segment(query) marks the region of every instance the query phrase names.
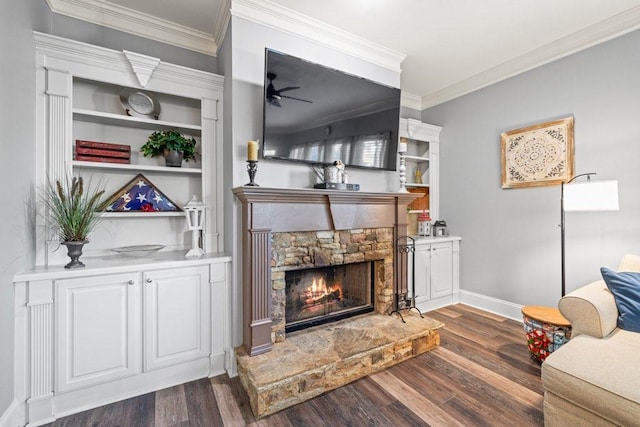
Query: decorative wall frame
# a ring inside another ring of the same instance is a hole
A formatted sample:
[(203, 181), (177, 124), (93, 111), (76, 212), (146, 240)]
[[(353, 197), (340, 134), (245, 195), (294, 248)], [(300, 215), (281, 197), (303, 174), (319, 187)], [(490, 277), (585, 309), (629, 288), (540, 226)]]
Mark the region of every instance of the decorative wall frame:
[(502, 169), (502, 188), (513, 188), (558, 185), (571, 179), (574, 174), (574, 117), (570, 117), (553, 121), (501, 133)]

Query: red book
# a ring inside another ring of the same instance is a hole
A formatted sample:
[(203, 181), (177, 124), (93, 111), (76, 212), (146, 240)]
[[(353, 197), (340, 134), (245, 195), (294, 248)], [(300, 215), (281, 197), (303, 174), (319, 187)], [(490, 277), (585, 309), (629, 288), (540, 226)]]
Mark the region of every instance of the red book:
[(83, 155), (110, 157), (128, 159), (130, 158), (130, 152), (118, 151), (108, 150), (93, 148), (84, 148), (76, 146), (76, 154)]
[(78, 139), (76, 142), (76, 147), (90, 148), (103, 149), (118, 151), (123, 151), (130, 152), (131, 149), (129, 145), (100, 142), (83, 140)]
[(111, 157), (90, 156), (84, 155), (76, 154), (75, 160), (80, 161), (100, 162), (109, 163), (130, 164), (130, 161), (127, 157), (127, 159)]

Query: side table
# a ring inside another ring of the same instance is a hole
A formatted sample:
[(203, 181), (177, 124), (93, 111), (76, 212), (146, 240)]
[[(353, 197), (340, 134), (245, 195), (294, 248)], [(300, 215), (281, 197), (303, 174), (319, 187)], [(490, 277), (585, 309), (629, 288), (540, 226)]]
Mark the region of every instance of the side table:
[(532, 359), (540, 363), (544, 361), (548, 355), (559, 348), (571, 338), (571, 323), (555, 308), (540, 306), (524, 306), (522, 310), (525, 334), (529, 351)]

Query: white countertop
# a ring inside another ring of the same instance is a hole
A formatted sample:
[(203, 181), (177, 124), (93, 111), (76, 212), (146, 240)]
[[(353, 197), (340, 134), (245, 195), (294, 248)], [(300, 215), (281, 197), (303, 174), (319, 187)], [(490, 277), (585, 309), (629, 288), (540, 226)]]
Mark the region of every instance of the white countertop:
[(461, 240), (461, 237), (452, 235), (448, 236), (427, 236), (411, 235), (412, 238), (415, 239), (415, 243), (417, 244), (421, 243), (426, 244), (442, 242), (448, 242), (452, 241)]
[(186, 250), (179, 251), (160, 251), (145, 257), (129, 257), (121, 255), (113, 255), (97, 257), (85, 256), (80, 259), (87, 267), (72, 269), (65, 269), (63, 265), (49, 266), (37, 266), (32, 269), (14, 275), (14, 282), (20, 282), (32, 280), (40, 280), (86, 276), (119, 273), (135, 271), (184, 267), (227, 262), (231, 262), (231, 256), (226, 253), (207, 253), (200, 257), (185, 258)]

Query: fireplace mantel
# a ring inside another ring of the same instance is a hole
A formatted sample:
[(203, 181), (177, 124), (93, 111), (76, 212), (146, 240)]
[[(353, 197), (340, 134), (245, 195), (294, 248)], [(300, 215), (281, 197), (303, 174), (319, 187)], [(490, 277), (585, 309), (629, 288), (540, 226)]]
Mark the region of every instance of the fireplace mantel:
[[(244, 186), (233, 189), (233, 193), (242, 203), (243, 283), (243, 344), (247, 352), (253, 356), (271, 350), (271, 264), (271, 233), (278, 232), (344, 230), (391, 227), (394, 231), (394, 240), (407, 234), (407, 205), (423, 194), (419, 193), (379, 193), (310, 189), (273, 188)], [(395, 288), (406, 292), (407, 284), (405, 275), (395, 275)], [(394, 271), (398, 270), (394, 256)]]

